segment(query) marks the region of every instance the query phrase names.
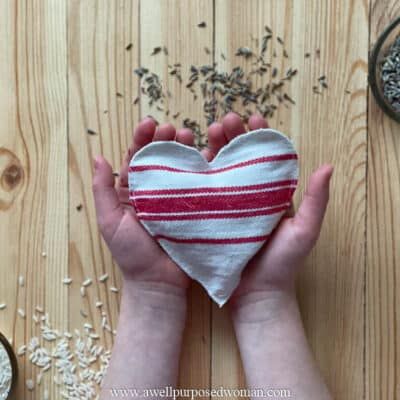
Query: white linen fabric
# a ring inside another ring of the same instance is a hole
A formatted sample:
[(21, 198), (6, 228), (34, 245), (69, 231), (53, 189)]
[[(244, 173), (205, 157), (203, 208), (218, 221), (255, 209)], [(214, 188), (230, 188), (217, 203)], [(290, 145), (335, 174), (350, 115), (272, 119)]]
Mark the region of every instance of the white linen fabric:
[(298, 181), (298, 158), (292, 143), (284, 134), (271, 129), (261, 129), (238, 136), (220, 150), (217, 156), (209, 164), (196, 149), (171, 141), (152, 142), (136, 153), (130, 162), (129, 175), (130, 198), (136, 211), (137, 217), (144, 227), (174, 261), (193, 279), (199, 282), (220, 307), (227, 301), (239, 283), (241, 273), (249, 261), (267, 240), (289, 206)]

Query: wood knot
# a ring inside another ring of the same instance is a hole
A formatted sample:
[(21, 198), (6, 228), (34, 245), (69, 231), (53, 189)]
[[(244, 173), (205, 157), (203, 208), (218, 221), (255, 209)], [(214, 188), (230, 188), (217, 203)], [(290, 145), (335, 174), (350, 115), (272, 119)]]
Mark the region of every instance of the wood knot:
[(3, 188), (7, 190), (11, 190), (15, 188), (20, 182), (22, 180), (23, 172), (22, 168), (19, 166), (14, 164), (9, 166), (8, 166), (2, 175), (1, 180)]
[(24, 171), (21, 162), (14, 153), (7, 149), (0, 147), (0, 210), (6, 210), (11, 207), (18, 193), (22, 187), (22, 185), (24, 178)]

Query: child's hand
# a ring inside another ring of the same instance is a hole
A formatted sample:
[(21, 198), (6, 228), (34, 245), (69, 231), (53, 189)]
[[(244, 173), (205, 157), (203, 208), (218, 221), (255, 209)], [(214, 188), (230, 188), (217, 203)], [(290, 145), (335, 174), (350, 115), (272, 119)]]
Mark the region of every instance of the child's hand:
[(161, 126), (157, 129), (155, 122), (150, 118), (146, 118), (138, 126), (134, 133), (132, 143), (121, 168), (118, 187), (115, 188), (112, 168), (104, 158), (99, 156), (95, 160), (95, 168), (93, 182), (93, 188), (98, 222), (102, 235), (108, 246), (114, 258), (120, 267), (126, 280), (139, 282), (164, 283), (182, 288), (186, 288), (189, 284), (189, 279), (186, 275), (167, 255), (143, 228), (136, 217), (134, 209), (129, 201), (128, 172), (129, 162), (135, 152), (153, 140), (176, 140), (184, 144), (192, 145), (194, 140), (193, 133), (188, 129), (183, 129), (177, 132), (173, 126), (169, 124)]
[[(294, 285), (295, 277), (302, 263), (313, 247), (319, 235), (329, 196), (329, 183), (333, 168), (329, 165), (324, 165), (312, 174), (301, 205), (297, 213), (293, 216), (293, 210), (289, 210), (276, 229), (270, 240), (250, 262), (244, 271), (239, 285), (232, 297), (231, 304), (249, 300), (253, 301), (262, 297), (267, 293), (279, 291), (294, 292)], [(246, 132), (245, 127), (240, 117), (236, 114), (230, 113), (219, 123), (212, 124), (209, 129), (209, 136), (210, 160), (214, 157), (223, 146), (236, 136)], [(250, 119), (248, 124), (250, 130), (269, 127), (265, 119), (258, 115), (253, 115)]]
[(316, 170), (311, 176), (298, 211), (294, 214), (293, 209), (289, 210), (275, 230), (270, 240), (250, 262), (242, 275), (241, 282), (234, 294), (234, 299), (239, 300), (247, 294), (264, 292), (273, 291), (285, 291), (294, 292), (294, 286), (296, 275), (307, 256), (315, 245), (319, 235), (329, 197), (329, 184), (333, 169), (331, 165), (324, 165)]

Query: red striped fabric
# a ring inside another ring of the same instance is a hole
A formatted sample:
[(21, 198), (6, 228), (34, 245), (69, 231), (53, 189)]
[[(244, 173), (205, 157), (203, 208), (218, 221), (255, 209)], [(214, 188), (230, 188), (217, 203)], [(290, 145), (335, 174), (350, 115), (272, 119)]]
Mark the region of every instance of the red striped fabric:
[(198, 220), (213, 219), (222, 219), (241, 218), (245, 218), (270, 215), (284, 211), (288, 208), (287, 204), (278, 207), (274, 207), (269, 209), (263, 210), (241, 212), (223, 213), (218, 213), (184, 214), (154, 215), (138, 214), (138, 218), (141, 220), (160, 221)]
[(252, 185), (234, 186), (208, 187), (196, 188), (174, 189), (148, 190), (142, 190), (130, 191), (130, 196), (148, 196), (167, 195), (188, 194), (205, 193), (203, 192), (214, 193), (237, 192), (244, 191), (261, 190), (276, 187), (284, 186), (297, 185), (298, 181), (295, 179), (290, 180), (284, 180), (259, 184)]
[(269, 235), (258, 236), (250, 237), (226, 238), (222, 239), (202, 238), (180, 238), (172, 237), (164, 235), (156, 235), (155, 238), (157, 240), (165, 240), (176, 243), (197, 244), (237, 244), (259, 242), (265, 241), (268, 239)]
[(166, 252), (189, 276), (202, 284), (210, 295), (220, 306), (226, 302), (239, 282), (241, 272), (256, 253), (269, 238), (290, 204), (291, 199), (297, 185), (298, 171), (297, 155), (292, 143), (282, 133), (269, 129), (262, 129), (237, 136), (219, 152), (212, 163), (208, 163), (196, 149), (173, 142), (158, 142), (150, 143), (134, 155), (129, 166), (129, 183), (130, 199), (135, 209), (138, 220)]
[(237, 210), (277, 206), (287, 201), (293, 194), (295, 188), (284, 188), (282, 189), (251, 193), (220, 195), (206, 195), (187, 197), (160, 198), (154, 197), (133, 199), (137, 212), (142, 213), (164, 213), (169, 212), (174, 213), (179, 212), (202, 211)]
[(215, 174), (223, 172), (256, 164), (271, 162), (290, 160), (297, 159), (297, 154), (290, 153), (288, 154), (284, 154), (258, 158), (242, 162), (225, 167), (201, 171), (196, 171), (176, 168), (164, 165), (137, 165), (129, 167), (129, 172), (140, 172), (152, 170), (157, 170), (173, 172), (181, 173), (200, 174)]

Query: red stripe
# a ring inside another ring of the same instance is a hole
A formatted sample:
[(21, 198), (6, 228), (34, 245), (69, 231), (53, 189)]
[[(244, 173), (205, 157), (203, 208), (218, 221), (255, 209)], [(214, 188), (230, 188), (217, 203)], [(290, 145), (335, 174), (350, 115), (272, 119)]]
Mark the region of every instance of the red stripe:
[(151, 170), (161, 170), (166, 171), (183, 173), (202, 174), (213, 174), (222, 172), (255, 164), (269, 162), (289, 160), (293, 159), (297, 159), (297, 154), (289, 153), (291, 154), (286, 154), (278, 155), (263, 157), (251, 160), (246, 161), (221, 168), (214, 169), (202, 171), (194, 171), (182, 169), (161, 165), (140, 165), (134, 166), (129, 168), (129, 172), (139, 172)]
[(264, 241), (268, 239), (269, 235), (251, 237), (235, 238), (218, 239), (202, 238), (190, 238), (186, 239), (180, 238), (176, 238), (163, 235), (157, 235), (153, 237), (157, 240), (165, 240), (177, 243), (196, 244), (237, 244), (246, 243), (259, 242)]
[(180, 189), (171, 189), (149, 190), (139, 190), (130, 192), (130, 196), (161, 195), (189, 194), (206, 192), (217, 193), (232, 192), (252, 190), (261, 190), (275, 187), (292, 185), (296, 185), (298, 181), (295, 179), (291, 180), (285, 180), (260, 184), (249, 185), (241, 186), (217, 187), (190, 188)]
[(231, 211), (246, 209), (250, 209), (277, 206), (283, 203), (288, 202), (294, 192), (295, 188), (285, 188), (283, 189), (253, 193), (248, 193), (233, 195), (206, 195), (193, 197), (163, 198), (156, 198), (134, 199), (134, 205), (137, 212), (150, 213), (172, 213), (183, 212), (233, 210)]
[(163, 221), (195, 220), (216, 219), (220, 219), (243, 218), (261, 216), (269, 215), (281, 212), (287, 210), (288, 206), (286, 205), (284, 206), (276, 207), (265, 210), (252, 211), (239, 213), (235, 212), (229, 213), (209, 213), (190, 215), (167, 215), (163, 216), (153, 215), (149, 215), (137, 216), (140, 220)]

